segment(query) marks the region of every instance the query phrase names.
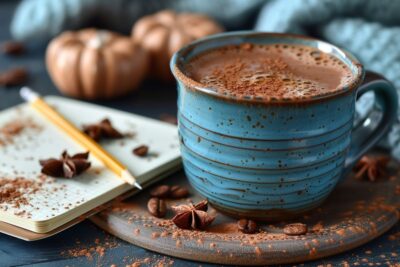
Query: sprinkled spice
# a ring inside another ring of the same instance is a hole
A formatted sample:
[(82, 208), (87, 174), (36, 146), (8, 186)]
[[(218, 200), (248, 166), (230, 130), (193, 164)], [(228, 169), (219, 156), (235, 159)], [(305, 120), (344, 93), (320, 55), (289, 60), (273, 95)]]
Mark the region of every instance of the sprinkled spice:
[(114, 128), (110, 120), (106, 118), (99, 122), (94, 124), (84, 125), (83, 128), (84, 133), (85, 133), (89, 136), (96, 141), (100, 141), (104, 139), (117, 139), (122, 138), (125, 136), (124, 135)]
[(41, 172), (52, 177), (56, 177), (71, 178), (80, 174), (90, 168), (91, 164), (88, 160), (89, 152), (84, 153), (80, 153), (70, 156), (65, 150), (59, 159), (52, 158), (44, 160), (40, 160), (40, 164), (42, 167)]
[(32, 214), (27, 210), (34, 208), (32, 200), (35, 199), (35, 195), (39, 194), (42, 196), (47, 197), (57, 191), (65, 190), (65, 186), (52, 186), (50, 189), (48, 186), (54, 183), (54, 179), (44, 175), (40, 175), (35, 178), (27, 178), (22, 176), (13, 178), (7, 177), (0, 177), (0, 210), (5, 211), (9, 210), (10, 208), (14, 209), (14, 215), (18, 216), (23, 217), (31, 218)]
[(33, 122), (31, 118), (26, 118), (24, 119), (14, 119), (7, 122), (0, 127), (0, 146), (3, 145), (13, 144), (14, 143), (16, 138), (20, 136), (21, 134), (27, 130), (33, 130), (36, 132), (42, 131), (42, 127)]
[(117, 247), (117, 243), (114, 237), (107, 237), (103, 240), (99, 240), (101, 239), (97, 238), (94, 240), (94, 244), (89, 246), (82, 246), (80, 241), (76, 241), (77, 247), (72, 249), (71, 249), (61, 252), (61, 256), (76, 257), (74, 258), (81, 257), (85, 257), (90, 260), (93, 260), (93, 258), (96, 254), (99, 257), (103, 257), (107, 249)]
[[(363, 190), (346, 198), (346, 205), (341, 200), (337, 202), (330, 202), (301, 217), (298, 221), (302, 227), (307, 227), (307, 234), (299, 235), (286, 235), (283, 230), (287, 226), (284, 222), (272, 223), (259, 223), (257, 232), (250, 235), (240, 231), (236, 220), (225, 216), (220, 216), (203, 231), (194, 231), (190, 228), (178, 228), (169, 217), (161, 219), (149, 215), (145, 207), (148, 195), (144, 194), (133, 202), (128, 202), (114, 206), (111, 211), (104, 211), (101, 216), (106, 219), (126, 219), (131, 226), (131, 235), (136, 238), (143, 239), (152, 238), (154, 242), (164, 243), (174, 248), (185, 250), (189, 247), (197, 245), (222, 256), (235, 258), (237, 254), (226, 253), (222, 244), (228, 243), (253, 254), (255, 258), (268, 256), (275, 251), (287, 255), (291, 254), (291, 249), (282, 249), (279, 244), (283, 241), (298, 246), (304, 255), (308, 255), (312, 258), (321, 256), (321, 247), (328, 246), (336, 247), (355, 235), (376, 235), (380, 224), (390, 220), (397, 214), (396, 205), (391, 202), (391, 198), (386, 198), (386, 190), (377, 190), (377, 195), (371, 195), (369, 191)], [(196, 202), (199, 196), (193, 195), (191, 199), (183, 199), (177, 200), (165, 198), (167, 205), (174, 207), (184, 204), (189, 205)], [(395, 246), (398, 235), (393, 232), (388, 241)], [(209, 205), (207, 213), (214, 217), (219, 212)], [(373, 255), (375, 251), (371, 250), (372, 255), (367, 249), (362, 251), (362, 256)], [(348, 261), (351, 267), (356, 260), (362, 265), (361, 258)], [(364, 183), (364, 186), (372, 189), (379, 185)], [(358, 183), (347, 180), (350, 185), (358, 187)], [(384, 181), (393, 184), (397, 183), (399, 179)], [(385, 254), (386, 260), (390, 261), (390, 254)], [(385, 214), (370, 220), (383, 212)], [(115, 209), (118, 213), (113, 212)]]
[(172, 221), (177, 227), (184, 229), (204, 229), (211, 224), (216, 217), (207, 213), (208, 205), (208, 200), (204, 200), (194, 205), (193, 204), (185, 205), (173, 206), (172, 208), (176, 214)]
[(0, 204), (9, 204), (15, 208), (19, 208), (22, 206), (29, 204), (29, 197), (37, 192), (41, 189), (42, 183), (31, 180), (22, 177), (18, 177), (13, 179), (5, 178), (0, 178)]
[(384, 177), (387, 173), (387, 164), (389, 163), (390, 159), (389, 157), (385, 156), (374, 157), (370, 156), (363, 156), (358, 162), (353, 169), (355, 173), (355, 178), (359, 180), (368, 180), (372, 182), (374, 182)]
[(244, 232), (242, 233), (252, 234), (257, 232), (258, 228), (257, 224), (255, 221), (248, 219), (242, 219), (237, 222), (238, 227), (239, 231)]

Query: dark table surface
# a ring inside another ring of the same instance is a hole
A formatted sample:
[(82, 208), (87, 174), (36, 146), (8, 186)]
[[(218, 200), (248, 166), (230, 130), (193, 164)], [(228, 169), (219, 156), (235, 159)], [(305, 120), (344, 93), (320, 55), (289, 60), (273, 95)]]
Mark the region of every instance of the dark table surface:
[[(207, 264), (182, 260), (151, 252), (118, 239), (106, 233), (87, 220), (66, 231), (48, 239), (34, 242), (27, 242), (10, 237), (6, 235), (0, 234), (0, 266), (21, 266), (25, 265), (44, 266), (109, 266), (114, 263), (117, 267), (141, 261), (143, 266), (151, 266), (171, 263), (175, 266), (212, 266)], [(350, 265), (367, 266), (387, 266), (391, 264), (400, 264), (400, 223), (379, 238), (357, 249), (330, 258), (306, 263), (303, 265), (312, 266), (324, 265), (343, 266), (347, 261)], [(176, 114), (176, 91), (173, 85), (166, 85), (151, 81), (146, 81), (138, 91), (118, 100), (96, 102), (99, 104), (159, 119), (161, 113)], [(31, 75), (28, 85), (44, 95), (58, 95), (58, 92), (47, 74), (44, 63), (44, 56), (45, 46), (33, 45), (28, 47), (28, 53), (18, 57), (7, 57), (0, 54), (0, 72), (14, 66), (24, 66), (29, 69)], [(0, 2), (0, 42), (10, 39), (9, 25), (17, 0), (8, 2)], [(0, 88), (0, 111), (21, 102), (17, 88)], [(103, 253), (92, 253), (93, 257), (82, 256), (78, 257), (70, 255), (84, 247), (96, 247), (96, 243), (102, 244), (106, 242), (112, 243)]]

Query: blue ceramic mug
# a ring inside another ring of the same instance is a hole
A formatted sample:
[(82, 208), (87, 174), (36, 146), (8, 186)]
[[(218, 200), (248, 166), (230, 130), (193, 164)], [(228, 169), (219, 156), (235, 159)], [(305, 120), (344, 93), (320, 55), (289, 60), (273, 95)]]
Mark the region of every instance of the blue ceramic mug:
[[(382, 138), (394, 121), (397, 113), (397, 93), (391, 83), (381, 77), (375, 77), (363, 84), (365, 72), (358, 60), (348, 53), (326, 42), (298, 35), (248, 32), (233, 32), (211, 36), (192, 43), (178, 51), (171, 60), (171, 67), (174, 75), (178, 82), (178, 109), (179, 133), (181, 140), (181, 151), (185, 172), (192, 186), (216, 208), (235, 217), (244, 217), (265, 220), (283, 219), (295, 216), (318, 206), (324, 201), (337, 184), (341, 176), (348, 172), (357, 160)], [(349, 67), (353, 76), (350, 82), (338, 91), (303, 101), (265, 101), (258, 99), (239, 99), (226, 95), (220, 95), (211, 88), (200, 87), (181, 71), (190, 59), (208, 50), (229, 45), (237, 45), (242, 43), (267, 44), (300, 44), (313, 47), (323, 52), (333, 55)], [(363, 136), (357, 135), (358, 129), (353, 129), (356, 98), (369, 91), (375, 92), (376, 104), (381, 107), (382, 115), (376, 127)], [(356, 142), (351, 142), (356, 134)]]

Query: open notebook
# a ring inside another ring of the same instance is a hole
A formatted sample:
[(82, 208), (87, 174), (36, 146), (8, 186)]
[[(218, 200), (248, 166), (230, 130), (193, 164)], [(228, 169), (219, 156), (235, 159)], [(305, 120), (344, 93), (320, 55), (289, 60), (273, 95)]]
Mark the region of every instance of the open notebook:
[[(71, 154), (86, 151), (27, 104), (23, 104), (0, 112), (0, 193), (0, 217), (0, 221), (37, 233), (47, 233), (72, 221), (120, 195), (135, 189), (122, 181), (93, 157), (88, 158), (92, 164), (91, 168), (84, 173), (71, 179), (53, 178), (41, 175), (39, 160), (52, 157), (58, 158), (63, 150), (67, 150)], [(169, 171), (177, 168), (180, 164), (179, 142), (176, 127), (167, 123), (91, 104), (59, 97), (45, 97), (46, 101), (80, 129), (82, 125), (96, 123), (105, 118), (109, 118), (116, 129), (123, 133), (130, 133), (129, 137), (121, 139), (109, 140), (99, 142), (102, 146), (124, 164), (137, 179), (139, 183), (145, 186)], [(150, 153), (145, 157), (139, 157), (133, 154), (132, 150), (140, 145), (147, 145)], [(11, 197), (4, 193), (7, 188), (11, 190)], [(12, 190), (17, 188), (17, 193)]]

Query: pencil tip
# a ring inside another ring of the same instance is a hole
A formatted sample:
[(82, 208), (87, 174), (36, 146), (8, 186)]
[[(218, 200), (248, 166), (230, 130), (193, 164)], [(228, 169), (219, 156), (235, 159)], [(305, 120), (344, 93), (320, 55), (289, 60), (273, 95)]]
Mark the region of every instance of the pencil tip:
[(140, 184), (135, 181), (134, 184), (134, 186), (140, 190), (142, 190), (143, 189)]
[(122, 177), (124, 180), (126, 182), (130, 184), (135, 186), (137, 188), (141, 190), (142, 190), (142, 188), (138, 182), (136, 180), (132, 174), (131, 174), (127, 169), (122, 172)]

